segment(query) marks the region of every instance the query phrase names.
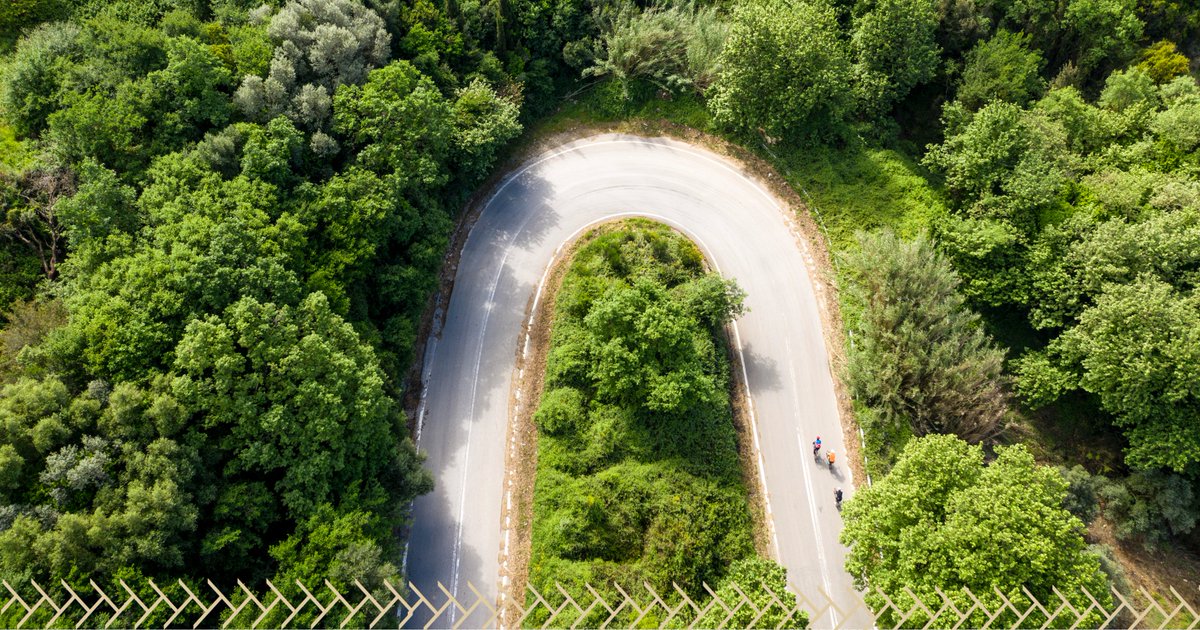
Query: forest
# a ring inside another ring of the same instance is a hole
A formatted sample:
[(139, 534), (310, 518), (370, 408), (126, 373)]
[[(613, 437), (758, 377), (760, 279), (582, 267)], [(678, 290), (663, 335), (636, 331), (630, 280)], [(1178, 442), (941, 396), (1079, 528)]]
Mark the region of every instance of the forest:
[[(644, 119), (698, 128), (759, 156), (784, 176), (819, 216), (832, 249), (850, 358), (843, 374), (867, 437), (868, 470), (886, 482), (846, 507), (848, 533), (914, 484), (905, 452), (956, 459), (961, 496), (1007, 496), (1012, 479), (1036, 479), (1046, 527), (1071, 530), (1059, 570), (1088, 581), (1095, 563), (1120, 585), (1120, 563), (1084, 528), (1107, 523), (1120, 543), (1194, 558), (1200, 541), (1200, 103), (1200, 9), (1185, 0), (734, 0), (683, 2), (602, 0), (13, 0), (0, 10), (0, 201), (0, 383), (0, 573), (12, 579), (86, 581), (87, 575), (353, 581), (374, 585), (397, 574), (407, 503), (432, 487), (399, 407), (423, 316), (464, 204), (522, 138), (556, 126)], [(860, 536), (852, 544), (895, 555), (850, 569), (868, 583), (918, 583), (915, 550)], [(981, 516), (975, 523), (945, 522), (948, 534), (995, 526)], [(945, 519), (945, 504), (927, 504), (932, 521)]]

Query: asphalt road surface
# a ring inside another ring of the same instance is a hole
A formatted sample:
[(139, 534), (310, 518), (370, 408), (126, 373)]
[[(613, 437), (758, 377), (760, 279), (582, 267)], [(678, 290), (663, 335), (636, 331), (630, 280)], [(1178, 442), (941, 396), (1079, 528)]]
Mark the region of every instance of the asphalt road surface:
[[(811, 443), (819, 434), (827, 450), (845, 453), (817, 298), (804, 246), (779, 203), (760, 185), (714, 153), (672, 140), (606, 134), (564, 145), (531, 160), (504, 180), (487, 203), (465, 244), (441, 334), (427, 348), (418, 442), (436, 479), (436, 491), (417, 500), (406, 563), (409, 580), (437, 606), (446, 600), (438, 582), (464, 602), (475, 601), (475, 591), (491, 600), (500, 589), (500, 560), (505, 538), (502, 516), (504, 463), (510, 392), (526, 308), (560, 246), (591, 225), (624, 216), (645, 216), (674, 226), (695, 241), (724, 276), (735, 278), (747, 293), (748, 313), (735, 323), (735, 342), (739, 345), (753, 408), (777, 556), (787, 569), (789, 582), (823, 611), (812, 620), (816, 627), (871, 627), (872, 620), (860, 612), (850, 618), (827, 604), (826, 594), (842, 609), (853, 609), (852, 580), (842, 567), (845, 550), (836, 540), (842, 524), (833, 499), (834, 488), (842, 487), (848, 500), (854, 492), (849, 470), (842, 461), (832, 470), (812, 457)], [(465, 617), (462, 611), (440, 617), (437, 624), (482, 625), (487, 617), (482, 606)]]

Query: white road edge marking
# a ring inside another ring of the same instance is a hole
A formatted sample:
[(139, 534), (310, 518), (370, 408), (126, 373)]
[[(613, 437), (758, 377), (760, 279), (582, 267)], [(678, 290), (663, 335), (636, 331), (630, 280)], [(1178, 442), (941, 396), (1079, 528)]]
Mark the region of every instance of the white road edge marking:
[[(797, 426), (797, 442), (800, 455), (800, 460), (805, 462), (801, 466), (810, 506), (810, 516), (816, 540), (816, 550), (822, 578), (826, 593), (832, 593), (822, 533), (816, 514), (817, 504), (812, 482), (812, 476), (805, 458), (805, 447), (804, 440)], [(793, 383), (797, 381), (796, 374), (793, 362), (789, 360), (788, 365), (789, 375)], [(836, 609), (831, 607), (829, 611), (833, 622), (833, 628), (838, 626)], [(784, 336), (785, 351), (789, 358), (792, 356), (789, 338)], [(794, 389), (793, 392), (793, 409), (800, 409), (800, 404)]]
[[(457, 598), (460, 573), (461, 552), (463, 524), (465, 520), (465, 503), (468, 485), (466, 472), (469, 468), (469, 463), (479, 376), (483, 347), (491, 311), (499, 281), (513, 243), (523, 230), (532, 216), (530, 214), (510, 238), (492, 281), (479, 335), (474, 370), (471, 387), (471, 397), (466, 444), (462, 469), (464, 472), (461, 485), (459, 507), (454, 546), (452, 551), (453, 565), (451, 593)], [(450, 610), (450, 623), (454, 623), (457, 611), (453, 606)]]

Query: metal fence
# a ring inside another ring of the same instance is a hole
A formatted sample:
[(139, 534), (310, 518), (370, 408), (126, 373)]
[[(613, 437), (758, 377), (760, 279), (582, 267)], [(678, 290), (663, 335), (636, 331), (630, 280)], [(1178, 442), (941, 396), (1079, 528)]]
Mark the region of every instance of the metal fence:
[[(263, 589), (253, 590), (240, 582), (228, 589), (206, 580), (201, 588), (181, 581), (159, 585), (152, 580), (117, 580), (107, 589), (90, 580), (87, 587), (74, 587), (64, 582), (51, 586), (32, 580), (15, 584), (2, 580), (7, 599), (0, 611), (0, 619), (6, 627), (98, 627), (247, 628), (290, 627), (675, 627), (799, 627), (812, 620), (815, 627), (857, 627), (873, 620), (877, 627), (999, 628), (1056, 627), (1121, 627), (1198, 628), (1200, 619), (1191, 601), (1177, 592), (1124, 594), (1114, 590), (1111, 596), (1068, 597), (1059, 592), (1039, 600), (1026, 590), (1018, 594), (958, 592), (920, 599), (910, 591), (891, 598), (881, 592), (848, 593), (836, 599), (825, 593), (774, 592), (760, 584), (747, 589), (727, 585), (720, 594), (706, 587), (703, 597), (690, 596), (678, 587), (661, 593), (647, 584), (633, 590), (610, 584), (599, 590), (588, 585), (572, 589), (560, 585), (545, 593), (529, 587), (526, 600), (502, 605), (469, 584), (457, 599), (441, 583), (429, 590), (387, 582), (370, 590), (356, 582), (352, 589), (338, 589), (328, 581), (318, 586), (297, 583), (282, 589), (268, 582)], [(875, 611), (865, 605), (864, 598), (871, 601)]]

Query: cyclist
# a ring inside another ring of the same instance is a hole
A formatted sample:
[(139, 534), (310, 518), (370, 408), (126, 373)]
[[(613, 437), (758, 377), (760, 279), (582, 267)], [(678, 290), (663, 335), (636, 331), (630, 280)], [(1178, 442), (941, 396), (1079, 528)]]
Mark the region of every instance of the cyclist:
[(813, 451), (815, 457), (817, 455), (822, 445), (821, 439), (818, 435), (816, 439), (813, 443)]
[(835, 461), (835, 454), (832, 450), (828, 452), (827, 457), (828, 463), (830, 470), (833, 470)]
[(841, 488), (837, 488), (834, 493), (837, 508), (840, 510), (842, 502), (843, 496), (843, 492)]

